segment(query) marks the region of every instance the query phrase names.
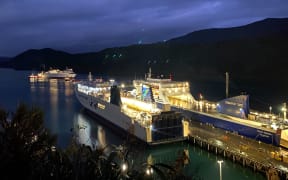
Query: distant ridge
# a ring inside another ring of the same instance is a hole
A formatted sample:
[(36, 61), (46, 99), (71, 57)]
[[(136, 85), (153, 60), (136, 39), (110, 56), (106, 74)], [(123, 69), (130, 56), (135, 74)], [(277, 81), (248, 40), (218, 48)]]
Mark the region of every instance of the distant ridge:
[(76, 54), (72, 54), (47, 48), (38, 50), (29, 50), (22, 53), (13, 58), (10, 62), (11, 66), (17, 69), (39, 69), (43, 63), (47, 67), (52, 66), (62, 68), (67, 66), (72, 67), (77, 73), (85, 73), (92, 72), (118, 76), (128, 76), (143, 75), (147, 70), (151, 66), (154, 72), (163, 73), (172, 73), (173, 77), (181, 79), (188, 78), (194, 81), (202, 81), (214, 79), (222, 79), (225, 71), (232, 72), (234, 78), (240, 81), (256, 81), (266, 82), (268, 79), (272, 83), (276, 83), (281, 75), (286, 74), (286, 62), (288, 58), (288, 18), (269, 18), (243, 26), (228, 28), (207, 29), (193, 32), (181, 37), (175, 38), (165, 42), (126, 46), (128, 47), (109, 48), (96, 52)]
[(10, 64), (9, 60), (10, 62), (11, 58), (9, 57), (0, 57), (0, 67), (10, 67), (9, 63)]
[(169, 40), (168, 43), (185, 43), (189, 44), (200, 43), (213, 43), (222, 41), (253, 38), (258, 37), (269, 35), (277, 33), (286, 32), (288, 29), (288, 18), (268, 18), (261, 21), (259, 21), (246, 25), (237, 27), (227, 28), (217, 28), (195, 31), (186, 35)]
[(12, 60), (11, 59), (10, 57), (1, 57), (0, 55), (0, 62)]
[(45, 48), (39, 50), (35, 49), (31, 49), (24, 52), (18, 55), (12, 59), (11, 64), (15, 69), (38, 69), (44, 65), (48, 67), (59, 66), (61, 66), (58, 68), (63, 68), (61, 64), (62, 63), (66, 63), (70, 64), (71, 62), (72, 55), (68, 53), (61, 51), (54, 50), (50, 48)]

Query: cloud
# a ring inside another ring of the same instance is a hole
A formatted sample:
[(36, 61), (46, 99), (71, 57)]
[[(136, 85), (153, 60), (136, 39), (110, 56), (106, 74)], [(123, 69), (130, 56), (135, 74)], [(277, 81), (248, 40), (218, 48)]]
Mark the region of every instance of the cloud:
[(143, 43), (147, 43), (165, 40), (197, 30), (207, 28), (236, 26), (245, 24), (268, 17), (287, 17), (288, 13), (288, 1), (284, 0), (256, 0), (252, 1), (244, 0), (221, 0), (217, 1), (207, 0), (181, 0), (177, 1), (173, 0), (148, 0), (144, 1), (126, 0), (53, 0), (46, 1), (31, 0), (0, 0), (0, 24), (1, 28), (0, 39), (0, 55), (4, 55), (13, 56), (29, 48), (43, 48), (48, 47), (75, 52), (94, 51), (109, 47), (134, 44), (141, 40)]

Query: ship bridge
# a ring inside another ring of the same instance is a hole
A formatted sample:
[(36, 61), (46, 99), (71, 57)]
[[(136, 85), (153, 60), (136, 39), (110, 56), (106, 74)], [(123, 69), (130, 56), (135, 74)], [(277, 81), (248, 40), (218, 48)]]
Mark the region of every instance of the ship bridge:
[(152, 102), (156, 102), (157, 104), (161, 104), (166, 106), (165, 110), (169, 110), (170, 105), (175, 106), (179, 106), (187, 108), (191, 108), (196, 102), (193, 96), (191, 95), (190, 90), (189, 82), (183, 81), (184, 82), (173, 81), (170, 79), (156, 79), (148, 78), (145, 80), (135, 80), (134, 79), (133, 84), (136, 89), (136, 93), (140, 95), (142, 99), (148, 101)]

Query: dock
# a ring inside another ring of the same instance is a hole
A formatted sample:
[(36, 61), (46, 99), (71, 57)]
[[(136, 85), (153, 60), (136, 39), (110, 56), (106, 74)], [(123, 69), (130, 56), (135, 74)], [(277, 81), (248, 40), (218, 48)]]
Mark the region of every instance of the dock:
[(190, 132), (188, 140), (188, 143), (195, 145), (221, 156), (226, 159), (230, 159), (232, 161), (236, 163), (240, 163), (243, 167), (251, 168), (255, 171), (265, 174), (268, 180), (279, 179), (288, 179), (288, 153), (287, 149), (263, 143), (262, 142), (247, 138), (231, 132), (216, 128), (208, 124), (203, 124), (199, 122), (194, 121), (190, 121)]

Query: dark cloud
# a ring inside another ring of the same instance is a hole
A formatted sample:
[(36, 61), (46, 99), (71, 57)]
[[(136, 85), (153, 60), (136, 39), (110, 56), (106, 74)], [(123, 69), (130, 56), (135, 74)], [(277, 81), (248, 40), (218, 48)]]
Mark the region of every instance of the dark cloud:
[(288, 0), (221, 0), (217, 1), (201, 0), (148, 0), (144, 1), (126, 0), (53, 0), (46, 1), (32, 0), (0, 0), (0, 25), (1, 29), (0, 38), (0, 55), (5, 56), (13, 56), (27, 49), (34, 48), (42, 48), (49, 47), (74, 52), (96, 51), (108, 47), (119, 46), (140, 43), (148, 43), (166, 40), (200, 29), (216, 27), (226, 27), (242, 25), (258, 20), (269, 17), (288, 17)]

